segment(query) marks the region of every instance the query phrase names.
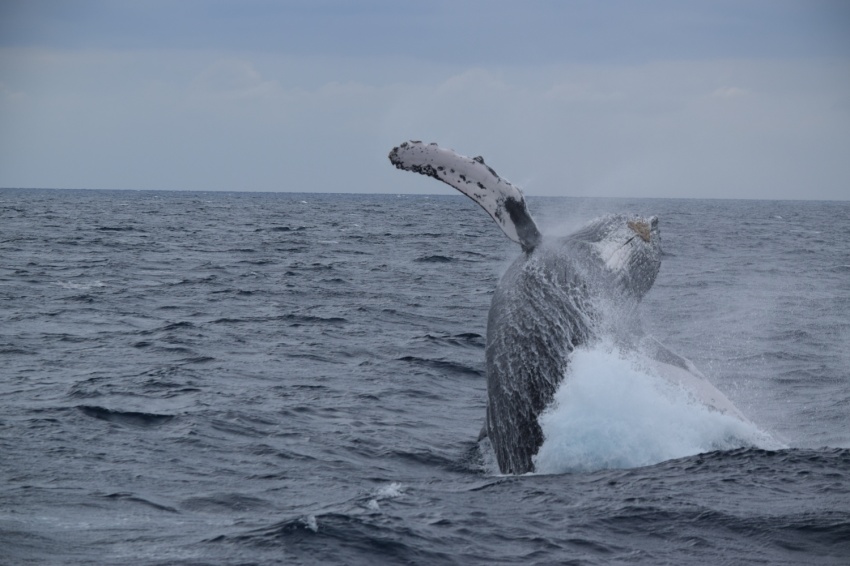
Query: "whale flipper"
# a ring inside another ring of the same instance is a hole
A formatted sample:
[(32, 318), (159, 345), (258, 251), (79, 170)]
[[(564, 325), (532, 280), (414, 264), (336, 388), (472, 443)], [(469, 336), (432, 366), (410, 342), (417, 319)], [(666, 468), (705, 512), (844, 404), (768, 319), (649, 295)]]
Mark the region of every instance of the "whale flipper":
[(408, 141), (390, 151), (389, 159), (397, 168), (418, 173), (435, 178), (453, 187), (473, 200), (486, 210), (510, 239), (520, 244), (525, 252), (531, 252), (540, 242), (541, 234), (527, 209), (524, 197), (520, 189), (498, 176), (494, 170), (485, 164), (482, 157), (470, 158), (440, 147), (436, 144), (425, 144), (419, 141)]
[(735, 417), (744, 422), (750, 422), (737, 407), (704, 376), (691, 361), (673, 352), (666, 346), (652, 336), (645, 336), (640, 343), (640, 350), (649, 357), (655, 374), (673, 384), (689, 391), (693, 399), (711, 410)]

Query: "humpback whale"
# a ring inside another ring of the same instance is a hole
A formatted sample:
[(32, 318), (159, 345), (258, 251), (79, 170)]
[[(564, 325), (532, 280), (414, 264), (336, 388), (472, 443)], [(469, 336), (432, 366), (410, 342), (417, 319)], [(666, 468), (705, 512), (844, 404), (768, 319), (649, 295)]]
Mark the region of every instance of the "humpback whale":
[(488, 436), (502, 474), (521, 474), (534, 471), (533, 458), (545, 439), (538, 418), (551, 402), (567, 369), (572, 351), (603, 336), (612, 337), (620, 347), (645, 350), (666, 378), (697, 391), (705, 405), (745, 420), (731, 403), (702, 377), (692, 364), (642, 332), (636, 306), (653, 285), (661, 264), (661, 245), (658, 218), (613, 214), (594, 219), (569, 236), (545, 239), (529, 213), (522, 191), (500, 176), (480, 157), (469, 158), (434, 144), (410, 141), (393, 148), (388, 157), (397, 168), (429, 176), (448, 184), (476, 202), (494, 219), (507, 236), (522, 247), (522, 253), (504, 273), (493, 295), (488, 318), (486, 341), (486, 363), (488, 396), (486, 416), (480, 439)]

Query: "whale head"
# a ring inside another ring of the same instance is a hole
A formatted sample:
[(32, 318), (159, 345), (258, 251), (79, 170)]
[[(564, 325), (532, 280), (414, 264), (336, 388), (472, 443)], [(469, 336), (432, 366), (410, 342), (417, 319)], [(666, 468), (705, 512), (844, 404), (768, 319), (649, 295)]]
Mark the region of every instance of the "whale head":
[(592, 221), (568, 238), (577, 240), (590, 248), (594, 263), (608, 281), (613, 282), (618, 289), (640, 300), (652, 286), (660, 268), (662, 254), (658, 219), (654, 216), (646, 217), (634, 215), (608, 215)]

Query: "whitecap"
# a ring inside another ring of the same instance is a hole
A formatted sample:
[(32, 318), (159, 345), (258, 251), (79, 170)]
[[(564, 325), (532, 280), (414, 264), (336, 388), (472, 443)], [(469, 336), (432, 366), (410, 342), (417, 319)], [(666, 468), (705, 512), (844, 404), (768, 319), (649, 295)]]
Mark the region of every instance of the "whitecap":
[(380, 510), (379, 500), (388, 499), (393, 499), (399, 497), (403, 494), (402, 484), (397, 482), (393, 482), (378, 489), (373, 493), (373, 498), (369, 499), (366, 505), (371, 510), (376, 511)]
[(102, 282), (98, 280), (92, 282), (86, 283), (75, 283), (67, 281), (63, 281), (55, 282), (55, 284), (65, 289), (72, 290), (88, 290), (94, 288), (98, 288), (107, 286)]
[(305, 527), (315, 533), (318, 531), (318, 523), (315, 515), (310, 514), (301, 519), (303, 523), (304, 523)]
[(400, 497), (403, 493), (402, 486), (403, 485), (397, 482), (393, 482), (388, 485), (380, 488), (376, 491), (375, 495), (379, 498), (395, 498)]

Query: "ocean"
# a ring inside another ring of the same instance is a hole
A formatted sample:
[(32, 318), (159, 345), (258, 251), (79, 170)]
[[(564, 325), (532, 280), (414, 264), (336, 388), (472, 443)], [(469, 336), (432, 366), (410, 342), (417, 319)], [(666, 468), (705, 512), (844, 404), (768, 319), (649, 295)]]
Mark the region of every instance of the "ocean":
[(640, 309), (650, 334), (695, 364), (763, 434), (764, 441), (725, 446), (713, 417), (658, 392), (651, 380), (609, 347), (578, 352), (570, 390), (546, 418), (556, 418), (543, 445), (562, 467), (523, 476), (501, 476), (478, 438), (487, 403), (484, 352), (488, 304), (500, 276), (520, 251), (474, 203), (462, 196), (42, 190), (4, 189), (0, 191), (0, 563), (5, 565), (386, 564), (850, 564), (850, 202), (647, 199), (528, 198), (529, 208), (545, 234), (566, 234), (600, 213), (623, 212), (659, 216), (664, 255), (660, 274)]

